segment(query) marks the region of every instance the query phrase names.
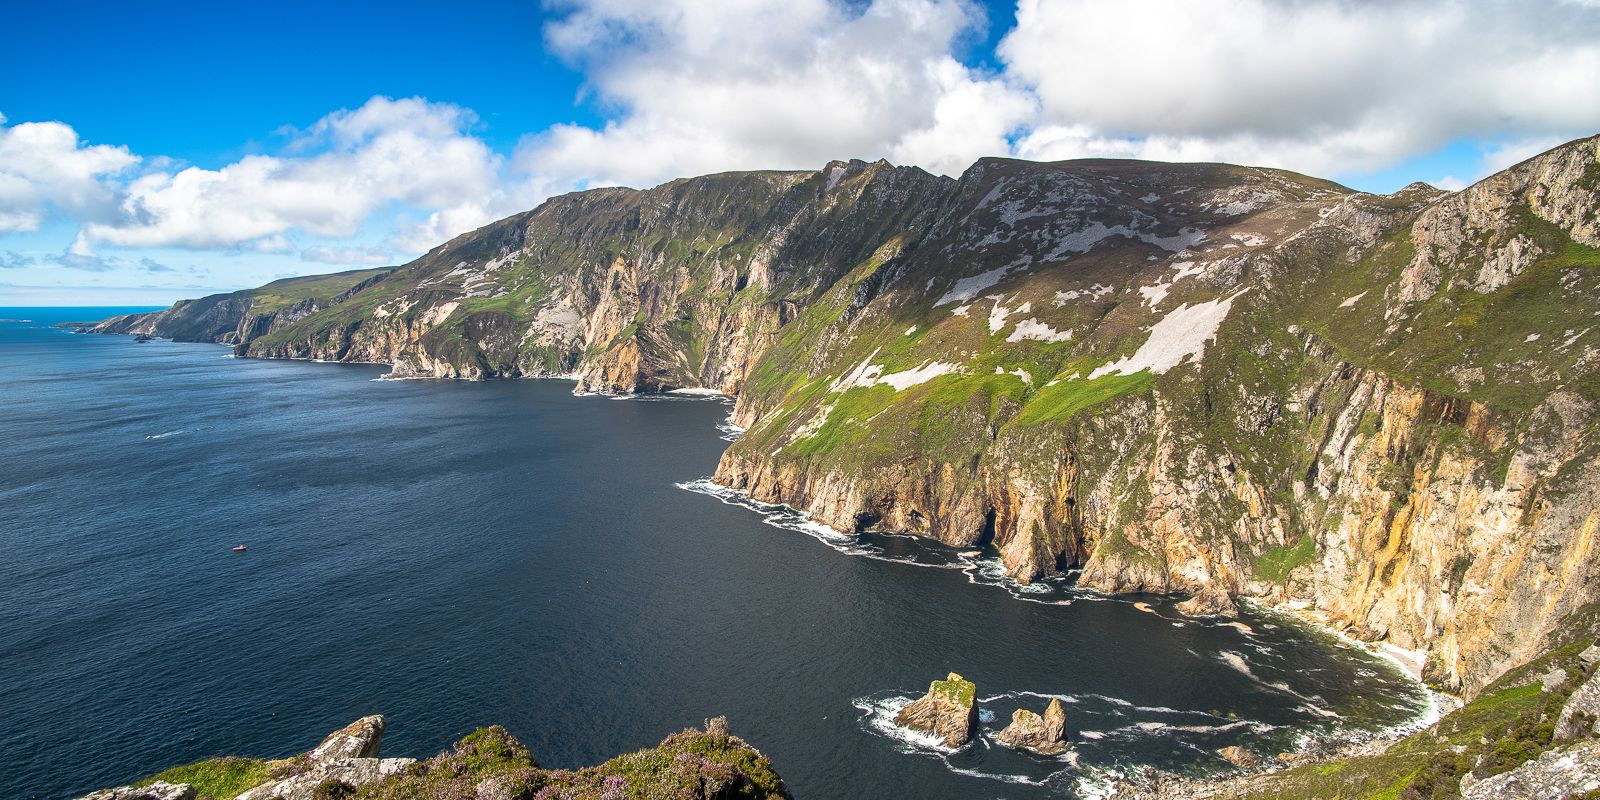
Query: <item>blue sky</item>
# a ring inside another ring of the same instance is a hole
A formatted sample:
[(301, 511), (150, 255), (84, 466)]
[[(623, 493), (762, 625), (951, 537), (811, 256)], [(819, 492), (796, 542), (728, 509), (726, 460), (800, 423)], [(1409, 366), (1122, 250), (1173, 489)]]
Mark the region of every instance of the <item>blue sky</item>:
[(259, 284), (277, 277), (409, 260), (442, 240), (565, 191), (601, 185), (645, 186), (677, 176), (746, 168), (815, 169), (831, 158), (881, 158), (952, 175), (983, 154), (1050, 160), (1089, 156), (1232, 161), (1290, 168), (1382, 193), (1419, 179), (1454, 189), (1537, 151), (1600, 128), (1600, 4), (1590, 0), (1390, 2), (1227, 0), (1029, 0), (981, 5), (957, 0), (565, 0), (549, 2), (198, 4), (12, 4), (0, 30), (0, 305), (154, 303)]

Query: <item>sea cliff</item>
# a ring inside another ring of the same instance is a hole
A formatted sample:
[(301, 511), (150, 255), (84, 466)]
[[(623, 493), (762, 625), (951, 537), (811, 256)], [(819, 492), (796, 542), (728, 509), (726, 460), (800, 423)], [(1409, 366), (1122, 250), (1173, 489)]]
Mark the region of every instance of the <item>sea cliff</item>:
[(223, 296), (107, 323), (101, 330), (233, 343), (241, 356), (389, 363), (395, 375), (474, 379), (560, 375), (576, 377), (579, 391), (627, 393), (704, 387), (737, 396), (732, 421), (749, 430), (726, 451), (714, 480), (763, 501), (786, 503), (837, 529), (888, 528), (963, 546), (992, 546), (1018, 582), (1063, 574), (1102, 592), (1187, 592), (1191, 613), (1230, 613), (1236, 597), (1312, 605), (1354, 635), (1415, 653), (1432, 684), (1470, 694), (1529, 657), (1564, 615), (1600, 595), (1600, 559), (1594, 559), (1600, 362), (1600, 137), (1563, 145), (1454, 194), (1419, 185), (1376, 196), (1291, 172), (1226, 165), (1096, 160), (1043, 163), (984, 158), (955, 180), (885, 163), (834, 162), (815, 172), (726, 173), (649, 188), (576, 192), (457, 238), (390, 272), (345, 278), (288, 304), (256, 306)]

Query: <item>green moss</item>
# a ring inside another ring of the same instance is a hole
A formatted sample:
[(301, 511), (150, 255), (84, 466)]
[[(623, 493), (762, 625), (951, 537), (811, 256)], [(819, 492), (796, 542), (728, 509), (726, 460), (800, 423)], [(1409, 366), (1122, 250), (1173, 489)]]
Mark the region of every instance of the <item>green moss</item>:
[(1085, 410), (1124, 395), (1148, 391), (1154, 386), (1154, 377), (1147, 369), (1131, 375), (1112, 374), (1090, 379), (1063, 377), (1053, 385), (1048, 385), (1035, 392), (1014, 421), (1015, 425), (1031, 425), (1048, 422), (1062, 422)]
[(167, 769), (141, 782), (137, 785), (147, 785), (154, 782), (185, 783), (192, 785), (202, 800), (229, 800), (244, 791), (265, 782), (270, 778), (268, 765), (264, 761), (232, 756), (212, 758), (186, 765)]
[(956, 673), (949, 673), (947, 679), (933, 681), (930, 685), (929, 693), (942, 696), (952, 703), (964, 708), (971, 708), (975, 698), (975, 684)]
[(1275, 584), (1283, 584), (1296, 568), (1313, 562), (1316, 557), (1315, 543), (1310, 536), (1302, 535), (1298, 540), (1291, 544), (1268, 549), (1258, 556), (1253, 566), (1253, 574), (1259, 580), (1268, 581)]

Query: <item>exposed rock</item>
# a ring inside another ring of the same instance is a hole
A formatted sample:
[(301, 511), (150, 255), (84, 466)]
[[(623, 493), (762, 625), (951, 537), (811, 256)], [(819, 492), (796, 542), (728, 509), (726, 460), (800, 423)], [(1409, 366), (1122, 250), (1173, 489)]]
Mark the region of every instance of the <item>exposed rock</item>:
[(336, 758), (322, 761), (312, 761), (304, 772), (279, 780), (266, 783), (248, 790), (237, 796), (236, 800), (313, 800), (317, 787), (329, 781), (337, 781), (355, 789), (396, 774), (417, 761), (413, 758)]
[(1235, 616), (1238, 612), (1237, 606), (1230, 594), (1221, 587), (1213, 584), (1209, 584), (1191, 598), (1177, 604), (1176, 609), (1181, 613), (1192, 616)]
[(1240, 746), (1235, 745), (1221, 748), (1217, 751), (1217, 755), (1236, 766), (1243, 768), (1252, 768), (1260, 765), (1261, 760), (1255, 753)]
[(294, 760), (283, 762), (294, 773), (252, 788), (238, 795), (237, 800), (311, 800), (318, 786), (331, 781), (357, 788), (398, 773), (417, 760), (412, 758), (378, 758), (385, 721), (381, 715), (371, 715), (360, 719), (326, 737), (321, 743), (306, 754), (302, 764), (293, 764)]
[(1014, 711), (1011, 723), (996, 736), (998, 742), (1009, 747), (1029, 750), (1044, 755), (1058, 755), (1067, 749), (1064, 732), (1065, 726), (1065, 713), (1060, 700), (1052, 698), (1043, 717), (1027, 709), (1018, 709)]
[(1554, 738), (1559, 741), (1579, 737), (1587, 731), (1600, 734), (1600, 672), (1596, 672), (1576, 688), (1568, 698), (1562, 709), (1554, 729)]
[(1541, 683), (1542, 691), (1548, 693), (1556, 690), (1566, 684), (1568, 680), (1568, 676), (1565, 670), (1558, 668), (1554, 668), (1545, 673), (1541, 678)]
[(1593, 665), (1600, 662), (1600, 645), (1594, 645), (1592, 644), (1579, 655), (1579, 659), (1586, 665)]
[(1506, 773), (1479, 780), (1463, 787), (1462, 800), (1554, 800), (1582, 794), (1600, 789), (1600, 740), (1589, 740), (1544, 753), (1537, 758)]
[(371, 715), (357, 720), (344, 728), (329, 735), (315, 748), (308, 753), (313, 762), (326, 762), (343, 759), (373, 758), (378, 755), (385, 726), (385, 718), (380, 715)]
[(933, 680), (926, 695), (904, 707), (894, 718), (897, 725), (938, 738), (945, 747), (958, 748), (970, 739), (977, 724), (977, 713), (975, 685), (955, 673), (950, 673), (946, 680)]
[(195, 800), (196, 790), (190, 784), (173, 784), (159, 781), (148, 785), (140, 787), (127, 786), (97, 791), (83, 797), (79, 800)]

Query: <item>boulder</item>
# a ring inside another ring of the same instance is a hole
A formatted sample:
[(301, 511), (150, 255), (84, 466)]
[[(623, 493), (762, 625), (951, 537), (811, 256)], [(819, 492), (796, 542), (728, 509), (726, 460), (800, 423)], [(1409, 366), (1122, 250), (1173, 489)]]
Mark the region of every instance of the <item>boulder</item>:
[(1249, 769), (1260, 765), (1260, 758), (1253, 752), (1236, 745), (1221, 748), (1217, 752), (1218, 756), (1238, 767)]
[(312, 761), (330, 761), (339, 759), (374, 758), (378, 755), (386, 720), (380, 715), (372, 715), (361, 718), (342, 729), (329, 735), (308, 754)]
[(1043, 716), (1026, 709), (1018, 709), (1014, 711), (1011, 723), (997, 735), (997, 742), (1016, 749), (1026, 749), (1042, 755), (1058, 755), (1067, 749), (1064, 732), (1065, 724), (1065, 712), (1059, 699), (1052, 699)]
[(196, 800), (196, 790), (189, 784), (175, 784), (159, 781), (148, 785), (139, 787), (126, 786), (94, 792), (79, 799), (81, 800)]
[(945, 747), (959, 747), (969, 741), (977, 724), (977, 714), (975, 685), (955, 673), (950, 673), (946, 680), (933, 680), (926, 695), (904, 707), (895, 717), (895, 724), (939, 739)]
[(1600, 789), (1600, 740), (1588, 740), (1549, 751), (1509, 772), (1475, 781), (1462, 780), (1462, 800), (1547, 800), (1581, 795)]
[(1561, 711), (1554, 729), (1554, 740), (1559, 741), (1579, 737), (1587, 731), (1600, 732), (1600, 695), (1600, 671), (1581, 684), (1568, 698)]

